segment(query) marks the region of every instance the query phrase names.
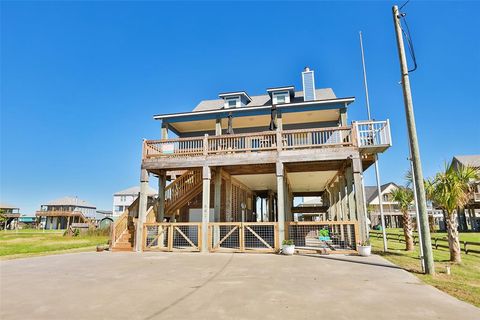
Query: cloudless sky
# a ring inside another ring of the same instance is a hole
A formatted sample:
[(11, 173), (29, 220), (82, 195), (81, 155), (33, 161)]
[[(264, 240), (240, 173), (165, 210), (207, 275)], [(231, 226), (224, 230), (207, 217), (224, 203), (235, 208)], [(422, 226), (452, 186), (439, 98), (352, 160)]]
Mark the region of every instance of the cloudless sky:
[[(75, 195), (94, 204), (100, 209), (111, 210), (112, 193), (139, 183), (142, 138), (159, 138), (159, 124), (151, 115), (192, 110), (201, 99), (215, 99), (220, 92), (245, 89), (250, 95), (265, 94), (265, 88), (292, 84), (301, 90), (301, 71), (306, 64), (315, 70), (317, 87), (332, 87), (338, 97), (355, 96), (357, 101), (349, 108), (349, 120), (366, 120), (358, 31), (363, 30), (373, 118), (391, 120), (393, 145), (380, 159), (382, 181), (401, 182), (409, 165), (406, 128), (397, 52), (391, 13), (392, 2), (246, 2), (242, 3), (104, 2), (13, 2), (1, 1), (1, 113), (0, 200), (19, 206), (24, 214), (32, 214), (41, 204), (66, 195)], [(410, 76), (424, 173), (430, 177), (456, 154), (480, 154), (480, 35), (479, 2), (430, 2), (411, 1), (405, 9), (413, 39), (419, 68)], [(375, 184), (373, 167), (367, 171), (367, 184)]]

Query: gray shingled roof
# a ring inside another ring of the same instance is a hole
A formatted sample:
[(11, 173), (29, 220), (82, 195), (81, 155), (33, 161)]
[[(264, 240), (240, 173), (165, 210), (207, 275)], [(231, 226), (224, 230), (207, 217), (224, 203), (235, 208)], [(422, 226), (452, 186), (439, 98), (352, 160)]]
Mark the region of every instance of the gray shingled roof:
[(75, 197), (65, 196), (67, 197), (60, 198), (52, 201), (46, 204), (46, 205), (53, 206), (76, 206), (81, 207), (96, 208), (95, 206), (91, 204), (84, 200), (77, 198), (79, 197)]
[(480, 155), (463, 155), (461, 156), (454, 156), (454, 160), (456, 159), (458, 162), (459, 163), (464, 166), (468, 166), (478, 168), (480, 168)]
[[(216, 99), (214, 100), (203, 100), (195, 107), (193, 111), (218, 110), (224, 107), (224, 99)], [(271, 105), (271, 100), (269, 94), (264, 95), (250, 96), (252, 100), (248, 105), (248, 107), (253, 107), (266, 106)], [(336, 96), (331, 88), (324, 88), (322, 89), (316, 89), (316, 100), (325, 100), (336, 99)], [(303, 102), (303, 91), (295, 91), (295, 97), (291, 103)]]
[[(377, 189), (377, 186), (365, 186), (365, 197), (367, 202), (367, 206), (378, 194)], [(393, 184), (393, 185), (397, 186), (395, 183), (391, 182), (381, 185), (381, 192), (383, 193), (384, 190), (389, 186)]]
[[(138, 186), (134, 186), (127, 189), (125, 189), (115, 193), (114, 195), (116, 196), (127, 195), (138, 195), (138, 194), (140, 191), (140, 187)], [(157, 191), (151, 187), (149, 185), (148, 187), (147, 194), (151, 196), (157, 194)]]

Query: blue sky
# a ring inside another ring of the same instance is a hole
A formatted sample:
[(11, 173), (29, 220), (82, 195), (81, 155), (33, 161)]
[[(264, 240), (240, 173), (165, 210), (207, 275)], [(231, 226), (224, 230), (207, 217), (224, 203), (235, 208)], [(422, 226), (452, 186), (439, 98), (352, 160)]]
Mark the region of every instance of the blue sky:
[[(349, 109), (349, 120), (366, 119), (358, 36), (358, 31), (363, 30), (373, 118), (390, 119), (394, 146), (380, 158), (382, 180), (401, 182), (408, 165), (407, 137), (401, 88), (399, 84), (399, 67), (391, 13), (392, 2), (260, 2), (231, 3), (113, 2), (2, 2), (1, 7), (1, 43), (0, 200), (20, 206), (25, 214), (33, 213), (44, 202), (66, 195), (75, 195), (95, 204), (101, 209), (111, 209), (112, 193), (139, 183), (142, 138), (158, 138), (160, 124), (152, 119), (153, 114), (189, 111), (202, 99), (215, 99), (218, 93), (233, 90), (246, 90), (252, 95), (265, 93), (267, 87), (293, 84), (301, 88), (300, 72), (307, 64), (316, 71), (316, 87), (332, 87), (338, 97), (355, 96), (357, 100)], [(411, 1), (406, 8), (419, 65), (411, 80), (424, 173), (430, 177), (454, 155), (480, 153), (479, 110), (480, 69), (479, 2), (425, 2)], [(367, 172), (367, 184), (374, 184), (373, 168)]]

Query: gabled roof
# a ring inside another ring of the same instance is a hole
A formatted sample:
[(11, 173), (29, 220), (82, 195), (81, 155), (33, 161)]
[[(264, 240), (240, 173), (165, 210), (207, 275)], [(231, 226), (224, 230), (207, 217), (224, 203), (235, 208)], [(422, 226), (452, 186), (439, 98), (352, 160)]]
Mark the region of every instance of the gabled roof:
[(459, 156), (455, 156), (454, 155), (452, 163), (456, 161), (463, 166), (468, 166), (478, 168), (480, 168), (480, 155), (463, 155)]
[[(138, 186), (134, 186), (114, 193), (114, 196), (131, 195), (138, 195), (140, 191), (140, 187)], [(151, 187), (149, 186), (148, 185), (147, 194), (151, 196), (157, 194), (157, 191)]]
[[(193, 111), (218, 110), (224, 107), (224, 99), (216, 99), (214, 100), (203, 100), (195, 107)], [(271, 99), (268, 93), (264, 95), (251, 96), (251, 101), (245, 108), (251, 107), (266, 106), (271, 106)], [(316, 89), (316, 100), (327, 100), (336, 99), (336, 96), (331, 88), (325, 88), (323, 89)], [(304, 102), (303, 95), (303, 91), (296, 91), (294, 99), (290, 102), (293, 103)]]
[(19, 209), (19, 208), (15, 206), (4, 202), (0, 202), (0, 209)]
[(52, 201), (46, 204), (46, 205), (51, 206), (73, 206), (91, 208), (96, 208), (95, 206), (91, 204), (84, 200), (80, 199), (77, 197), (65, 196), (67, 197), (60, 198)]
[[(378, 195), (377, 186), (365, 186), (365, 196), (367, 204), (371, 203)], [(392, 182), (391, 182), (381, 185), (381, 190), (382, 194), (390, 185), (397, 187), (399, 186)]]

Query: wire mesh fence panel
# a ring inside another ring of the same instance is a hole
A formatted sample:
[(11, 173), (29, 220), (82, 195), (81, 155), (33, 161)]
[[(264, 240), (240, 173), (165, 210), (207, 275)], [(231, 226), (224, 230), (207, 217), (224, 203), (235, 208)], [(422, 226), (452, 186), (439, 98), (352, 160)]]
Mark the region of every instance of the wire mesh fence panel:
[(144, 225), (144, 237), (143, 250), (148, 251), (200, 251), (201, 227), (201, 223), (148, 223)]
[(299, 222), (292, 222), (288, 224), (288, 239), (293, 240), (296, 247), (315, 250), (319, 249), (332, 252), (352, 251), (356, 250), (357, 236), (357, 228), (355, 222), (334, 222), (330, 223), (320, 222), (309, 222), (305, 223)]
[(201, 227), (197, 224), (183, 224), (173, 223), (172, 226), (172, 247), (171, 245), (172, 250), (191, 251), (200, 251), (199, 240), (199, 231)]
[(275, 224), (256, 223), (254, 224), (243, 223), (243, 232), (244, 248), (245, 250), (260, 251), (269, 251), (274, 252), (276, 248), (276, 236), (275, 234), (276, 228)]
[(275, 252), (278, 248), (277, 242), (278, 236), (278, 232), (277, 223), (267, 222), (257, 222), (249, 223), (234, 222), (230, 223), (209, 223), (209, 235), (210, 251), (214, 252), (218, 251), (239, 252), (251, 252), (255, 251), (262, 252)]
[(144, 235), (145, 240), (143, 246), (144, 251), (157, 250), (165, 251), (169, 249), (168, 240), (169, 238), (170, 228), (168, 224), (149, 224), (144, 226), (145, 230)]
[(241, 223), (209, 223), (210, 235), (211, 251), (241, 251)]

